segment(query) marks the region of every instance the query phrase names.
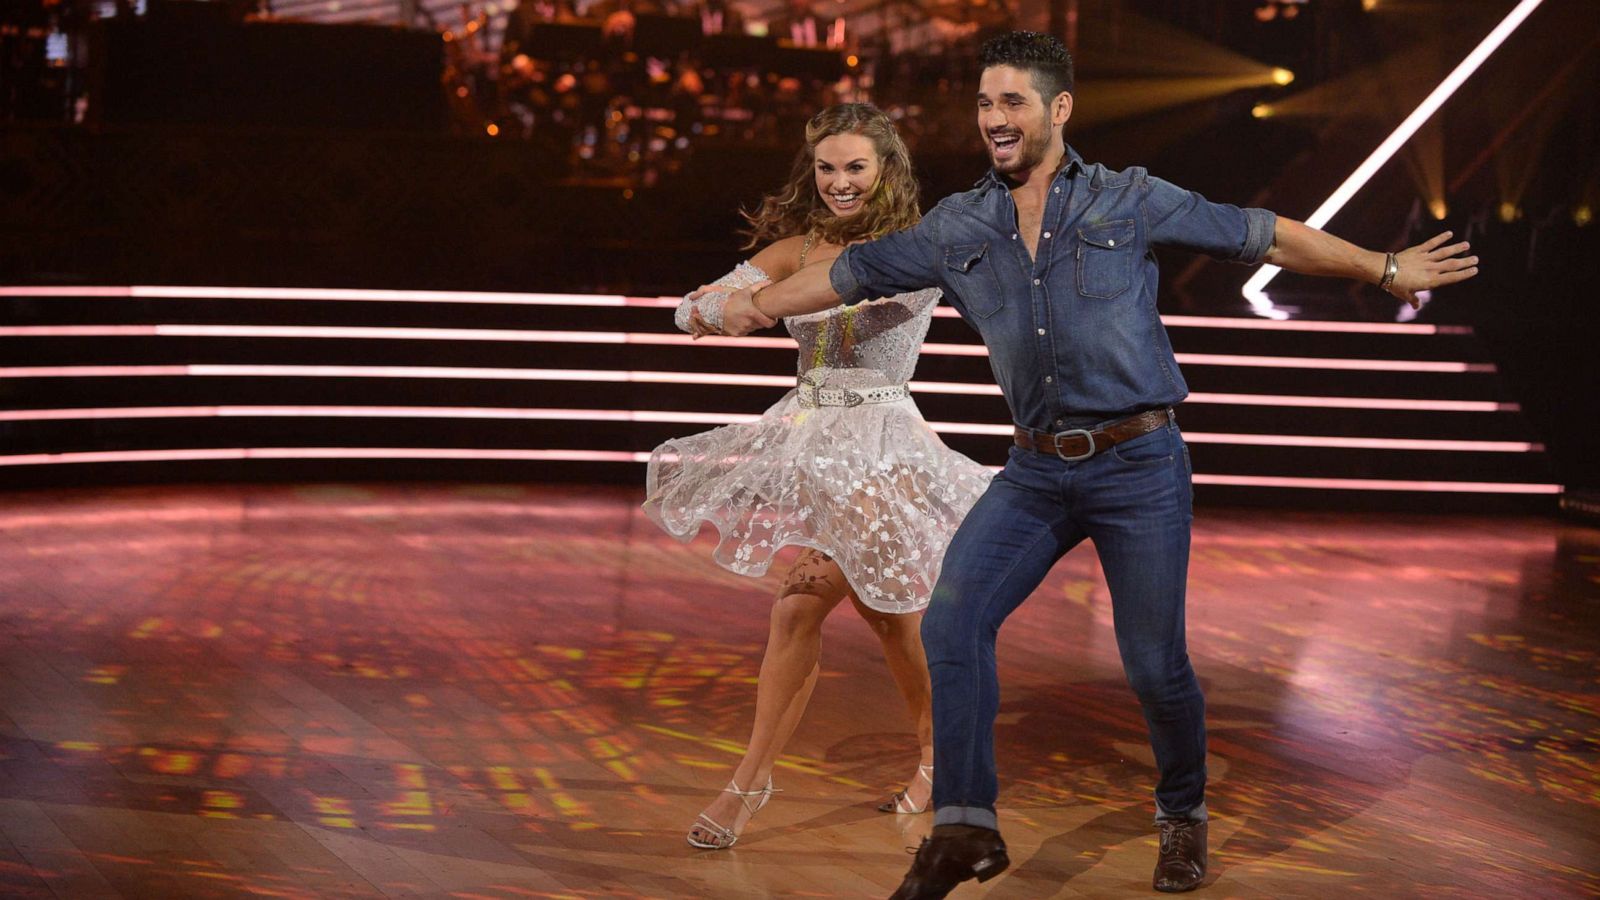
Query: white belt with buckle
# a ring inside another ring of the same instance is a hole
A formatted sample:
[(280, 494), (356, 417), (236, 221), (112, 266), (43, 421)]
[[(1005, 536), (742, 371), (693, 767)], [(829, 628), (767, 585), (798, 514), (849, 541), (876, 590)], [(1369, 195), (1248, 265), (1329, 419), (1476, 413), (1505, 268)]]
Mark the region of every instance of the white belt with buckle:
[(909, 399), (912, 395), (907, 385), (887, 385), (856, 390), (842, 387), (826, 387), (818, 384), (807, 375), (799, 377), (797, 388), (797, 398), (800, 406), (804, 408), (833, 407), (854, 407), (866, 404), (880, 404)]

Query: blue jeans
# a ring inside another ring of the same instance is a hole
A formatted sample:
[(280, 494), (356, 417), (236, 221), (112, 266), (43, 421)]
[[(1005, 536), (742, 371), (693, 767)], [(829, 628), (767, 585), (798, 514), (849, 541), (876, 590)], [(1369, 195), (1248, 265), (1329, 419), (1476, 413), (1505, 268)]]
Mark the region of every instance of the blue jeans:
[(1007, 465), (969, 514), (952, 540), (921, 631), (931, 672), (935, 754), (934, 801), (937, 824), (969, 824), (998, 830), (994, 809), (997, 792), (993, 731), (1000, 701), (994, 644), (1002, 622), (1040, 585), (1055, 562), (1087, 537), (1099, 555), (1111, 594), (1116, 638), (1126, 676), (1143, 709), (1160, 775), (1156, 791), (1158, 818), (1204, 819), (1205, 753), (1204, 699), (1185, 650), (1185, 591), (1190, 542), (1192, 488), (1188, 453), (1175, 421), (1125, 442), (1084, 461), (1073, 462), (1013, 447)]

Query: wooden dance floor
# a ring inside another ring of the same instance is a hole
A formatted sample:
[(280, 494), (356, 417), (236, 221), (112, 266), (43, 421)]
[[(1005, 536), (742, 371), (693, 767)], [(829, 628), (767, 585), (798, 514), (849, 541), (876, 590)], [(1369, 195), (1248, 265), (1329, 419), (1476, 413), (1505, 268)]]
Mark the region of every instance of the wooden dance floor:
[[(705, 542), (680, 546), (638, 514), (638, 492), (614, 488), (365, 485), (125, 489), (0, 495), (0, 892), (8, 896), (186, 896), (558, 898), (886, 897), (931, 817), (880, 815), (873, 807), (913, 771), (915, 738), (872, 636), (846, 604), (827, 624), (821, 685), (775, 779), (782, 790), (730, 852), (694, 851), (683, 833), (727, 777), (748, 733), (774, 575), (756, 582), (711, 567)], [(1196, 524), (1189, 610), (1190, 648), (1209, 701), (1212, 875), (1203, 897), (1595, 897), (1600, 886), (1600, 532), (1555, 520), (1374, 516), (1202, 510)], [(1142, 719), (1117, 665), (1105, 589), (1092, 550), (1071, 554), (1002, 633), (1001, 820), (1014, 865), (1004, 877), (954, 897), (1151, 897), (1153, 771)]]

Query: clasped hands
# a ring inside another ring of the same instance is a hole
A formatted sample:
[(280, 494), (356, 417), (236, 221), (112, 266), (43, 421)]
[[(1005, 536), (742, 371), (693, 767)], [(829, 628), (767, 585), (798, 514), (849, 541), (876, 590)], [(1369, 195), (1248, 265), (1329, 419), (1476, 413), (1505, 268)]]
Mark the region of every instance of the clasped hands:
[[(757, 330), (771, 327), (777, 324), (775, 320), (764, 315), (755, 309), (751, 297), (755, 291), (769, 285), (771, 281), (762, 281), (750, 286), (729, 291), (723, 307), (723, 325), (721, 329), (716, 328), (702, 318), (698, 308), (691, 310), (690, 318), (693, 340), (712, 335), (743, 336)], [(689, 294), (691, 302), (709, 292), (723, 292), (729, 290), (723, 285), (704, 285)]]

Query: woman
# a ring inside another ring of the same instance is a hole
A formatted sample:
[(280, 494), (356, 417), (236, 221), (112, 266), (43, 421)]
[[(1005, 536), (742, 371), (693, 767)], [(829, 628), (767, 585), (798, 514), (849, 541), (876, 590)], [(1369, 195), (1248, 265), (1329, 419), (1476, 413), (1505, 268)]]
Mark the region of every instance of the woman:
[[(799, 385), (755, 422), (735, 424), (661, 445), (648, 464), (646, 513), (666, 531), (687, 542), (708, 522), (721, 534), (713, 559), (733, 572), (760, 577), (784, 545), (803, 548), (781, 583), (759, 676), (756, 717), (746, 753), (724, 792), (705, 809), (688, 835), (689, 844), (708, 849), (731, 848), (747, 823), (772, 795), (771, 769), (798, 722), (818, 677), (822, 622), (845, 597), (879, 636), (892, 676), (915, 720), (922, 753), (916, 776), (879, 809), (888, 812), (921, 813), (931, 793), (932, 750), (929, 677), (918, 631), (949, 537), (991, 480), (989, 471), (944, 446), (922, 418), (906, 387), (940, 292), (928, 290), (785, 320), (799, 347)], [(790, 180), (751, 216), (751, 246), (773, 241), (727, 276), (687, 297), (677, 312), (678, 326), (699, 336), (716, 332), (727, 290), (782, 279), (808, 265), (827, 265), (849, 244), (901, 229), (918, 221), (917, 189), (906, 149), (887, 116), (868, 104), (843, 104), (812, 118)]]

